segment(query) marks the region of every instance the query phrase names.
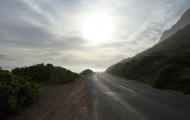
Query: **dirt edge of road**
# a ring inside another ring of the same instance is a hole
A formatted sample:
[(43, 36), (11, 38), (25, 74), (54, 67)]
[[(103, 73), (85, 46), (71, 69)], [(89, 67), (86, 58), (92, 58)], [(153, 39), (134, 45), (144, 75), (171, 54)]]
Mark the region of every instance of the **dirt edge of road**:
[(42, 96), (38, 102), (32, 106), (22, 111), (20, 115), (18, 116), (13, 116), (6, 119), (7, 120), (87, 120), (88, 115), (87, 111), (87, 107), (85, 95), (85, 83), (84, 79), (80, 78), (75, 81), (75, 82), (67, 84), (62, 85), (58, 85), (45, 88)]

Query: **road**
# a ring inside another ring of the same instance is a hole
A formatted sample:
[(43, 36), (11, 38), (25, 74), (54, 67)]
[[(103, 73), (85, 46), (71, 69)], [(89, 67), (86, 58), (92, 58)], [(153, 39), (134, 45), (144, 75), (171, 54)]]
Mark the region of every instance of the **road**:
[(89, 114), (89, 120), (190, 120), (190, 97), (185, 95), (181, 95), (166, 91), (156, 89), (144, 84), (124, 79), (104, 73), (96, 73), (96, 74), (89, 76), (86, 82), (86, 97), (88, 106)]

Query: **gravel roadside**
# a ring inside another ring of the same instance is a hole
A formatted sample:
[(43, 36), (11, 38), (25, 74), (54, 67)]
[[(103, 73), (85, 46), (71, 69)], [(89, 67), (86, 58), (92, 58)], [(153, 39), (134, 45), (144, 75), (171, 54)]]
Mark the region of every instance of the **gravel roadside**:
[(7, 120), (87, 120), (87, 107), (85, 99), (85, 83), (83, 79), (78, 79), (74, 82), (69, 84), (60, 85), (49, 87), (44, 90), (44, 93), (39, 101), (40, 102), (38, 102), (32, 106), (22, 111), (20, 115), (18, 116), (13, 116), (6, 119)]

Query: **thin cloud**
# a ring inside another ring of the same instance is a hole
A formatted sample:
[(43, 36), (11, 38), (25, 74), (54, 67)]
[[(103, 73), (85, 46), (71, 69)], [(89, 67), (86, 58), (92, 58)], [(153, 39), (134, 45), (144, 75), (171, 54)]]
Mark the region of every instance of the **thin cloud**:
[[(14, 0), (1, 0), (0, 3), (0, 65), (6, 69), (11, 69), (18, 66), (19, 67), (25, 65), (30, 65), (43, 62), (48, 63), (52, 63), (56, 65), (61, 65), (79, 73), (82, 69), (89, 68), (96, 70), (104, 70), (109, 66), (125, 58), (130, 57), (150, 47), (154, 44), (154, 41), (158, 41), (163, 31), (171, 27), (180, 17), (186, 9), (190, 7), (190, 2), (187, 0), (162, 0), (160, 1), (150, 0), (98, 0), (93, 1), (85, 0)], [(115, 25), (115, 32), (112, 39), (106, 43), (98, 45), (93, 45), (91, 42), (84, 39), (81, 33), (81, 23), (83, 18), (92, 12), (104, 10), (108, 12), (113, 20)]]

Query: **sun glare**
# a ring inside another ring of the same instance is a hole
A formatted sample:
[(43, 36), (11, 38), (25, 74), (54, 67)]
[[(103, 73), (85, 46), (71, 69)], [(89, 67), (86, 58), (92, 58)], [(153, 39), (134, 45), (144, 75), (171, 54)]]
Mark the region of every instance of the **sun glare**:
[(112, 18), (105, 12), (96, 12), (94, 13), (93, 13), (85, 17), (82, 23), (82, 33), (84, 38), (94, 43), (103, 43), (109, 40), (112, 36), (114, 28), (113, 28), (114, 26)]

